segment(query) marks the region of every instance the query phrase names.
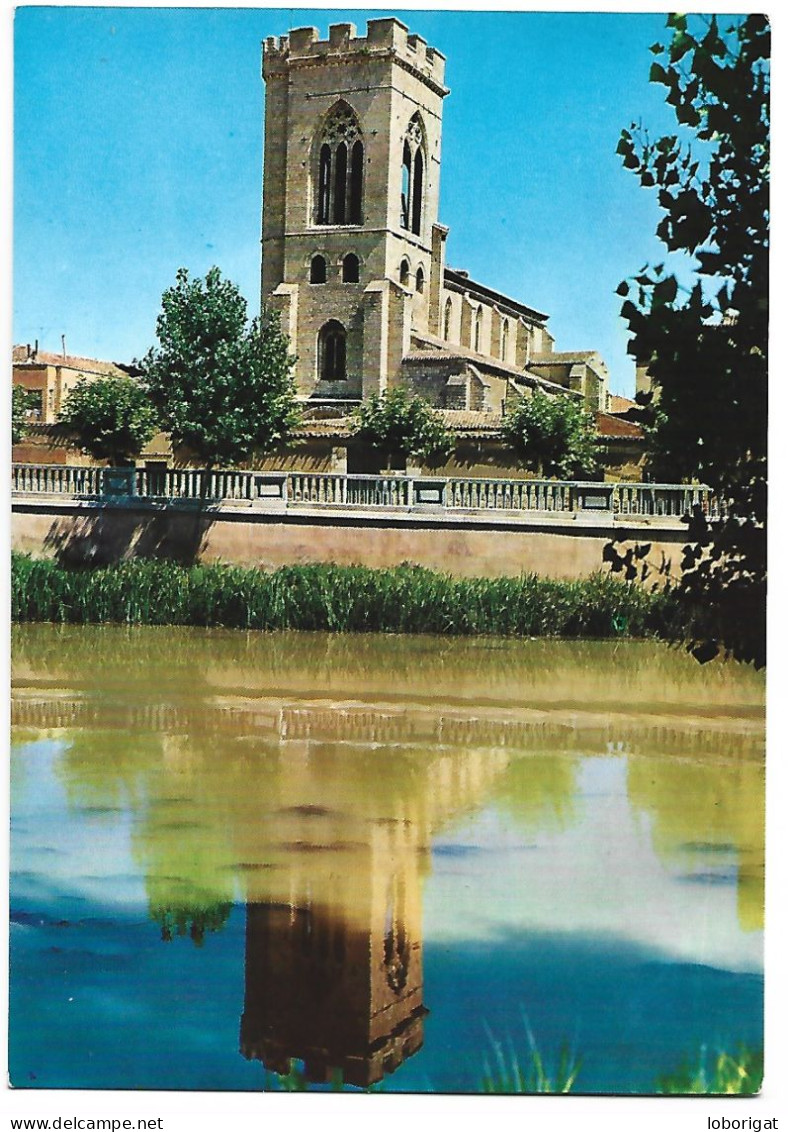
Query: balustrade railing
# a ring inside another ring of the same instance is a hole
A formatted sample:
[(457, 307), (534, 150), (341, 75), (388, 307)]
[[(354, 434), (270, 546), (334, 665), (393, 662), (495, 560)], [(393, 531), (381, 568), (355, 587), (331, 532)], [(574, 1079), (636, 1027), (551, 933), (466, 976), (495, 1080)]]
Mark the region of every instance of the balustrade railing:
[(104, 468), (98, 468), (56, 465), (37, 465), (15, 464), (12, 467), (12, 490), (19, 493), (60, 495), (90, 497), (99, 495), (102, 487)]
[[(143, 500), (249, 504), (263, 506), (278, 503), (280, 507), (335, 507), (409, 510), (553, 513), (557, 515), (598, 514), (618, 517), (680, 519), (698, 505), (710, 519), (719, 516), (719, 504), (708, 487), (700, 485), (576, 482), (545, 480), (424, 477), (411, 475), (350, 475), (323, 473), (138, 468), (129, 479), (129, 493)], [(17, 494), (64, 496), (85, 499), (118, 498), (124, 481), (112, 469), (62, 466), (17, 464), (13, 466), (12, 490)]]

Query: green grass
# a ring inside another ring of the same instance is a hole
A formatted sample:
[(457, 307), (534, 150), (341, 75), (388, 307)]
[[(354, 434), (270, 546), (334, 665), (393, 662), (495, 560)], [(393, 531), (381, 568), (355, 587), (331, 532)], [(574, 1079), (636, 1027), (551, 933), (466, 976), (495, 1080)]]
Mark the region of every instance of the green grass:
[(763, 1076), (763, 1051), (740, 1047), (734, 1055), (723, 1051), (712, 1055), (703, 1047), (695, 1063), (684, 1062), (676, 1071), (658, 1078), (657, 1093), (671, 1095), (752, 1095), (760, 1092)]
[(504, 1043), (494, 1038), (488, 1029), (488, 1035), (492, 1054), (484, 1057), (479, 1092), (489, 1094), (566, 1094), (572, 1091), (580, 1071), (581, 1063), (571, 1052), (565, 1043), (562, 1047), (554, 1069), (549, 1068), (533, 1037), (529, 1026), (524, 1019), (529, 1048), (525, 1056), (518, 1053), (511, 1039)]
[[(482, 1074), (476, 1091), (481, 1094), (510, 1095), (568, 1094), (574, 1091), (582, 1063), (564, 1044), (552, 1068), (547, 1065), (526, 1022), (528, 1049), (524, 1054), (517, 1051), (511, 1039), (504, 1043), (494, 1038), (488, 1029), (490, 1052), (482, 1058)], [(720, 1052), (710, 1058), (706, 1047), (702, 1047), (693, 1066), (686, 1062), (678, 1070), (657, 1079), (654, 1095), (755, 1095), (760, 1089), (763, 1076), (763, 1051), (740, 1047), (735, 1055)], [(303, 1063), (291, 1059), (289, 1072), (285, 1075), (266, 1070), (264, 1089), (271, 1091), (303, 1091), (317, 1090), (345, 1091), (341, 1071), (334, 1070), (327, 1085), (311, 1085), (304, 1071)], [(370, 1092), (385, 1092), (385, 1080), (363, 1091)]]
[(582, 638), (676, 636), (680, 615), (672, 598), (599, 574), (580, 581), (550, 580), (527, 574), (517, 578), (463, 579), (409, 565), (386, 569), (326, 564), (284, 567), (272, 572), (225, 565), (182, 566), (167, 560), (132, 560), (93, 569), (68, 569), (55, 562), (15, 554), (12, 559), (12, 619), (19, 622), (98, 623), (213, 626), (265, 630), (293, 629), (338, 632), (377, 632)]

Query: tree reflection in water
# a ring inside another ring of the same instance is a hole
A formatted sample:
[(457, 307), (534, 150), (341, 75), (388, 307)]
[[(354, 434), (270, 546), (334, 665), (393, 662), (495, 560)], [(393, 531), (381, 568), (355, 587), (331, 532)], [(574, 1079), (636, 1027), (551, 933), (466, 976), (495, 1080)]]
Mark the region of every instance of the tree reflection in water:
[(491, 804), (525, 836), (563, 834), (582, 819), (578, 772), (587, 755), (625, 757), (630, 804), (649, 817), (654, 848), (670, 868), (697, 879), (736, 869), (741, 925), (755, 928), (762, 916), (762, 684), (720, 664), (704, 669), (660, 646), (642, 645), (648, 664), (633, 665), (631, 646), (554, 642), (455, 642), (232, 634), (27, 626), (15, 644), (15, 723), (35, 731), (56, 728), (68, 739), (57, 768), (70, 806), (114, 821), (129, 813), (133, 855), (144, 876), (150, 915), (169, 944), (184, 936), (200, 946), (224, 926), (234, 904), (246, 906), (245, 985), (240, 1041), (242, 1055), (283, 1076), (300, 1060), (305, 1080), (371, 1085), (422, 1046), (424, 1009), (422, 893), (435, 838)]

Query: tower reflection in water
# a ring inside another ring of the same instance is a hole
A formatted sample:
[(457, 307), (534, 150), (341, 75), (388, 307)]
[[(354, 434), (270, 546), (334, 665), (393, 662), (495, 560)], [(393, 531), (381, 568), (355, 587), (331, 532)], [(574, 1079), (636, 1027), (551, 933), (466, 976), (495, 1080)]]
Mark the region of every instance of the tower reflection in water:
[[(421, 888), (433, 835), (447, 820), (486, 798), (508, 761), (503, 752), (404, 750), (388, 745), (352, 755), (344, 745), (314, 740), (351, 725), (346, 714), (314, 712), (291, 717), (287, 746), (287, 774), (279, 779), (279, 809), (266, 820), (265, 838), (270, 844), (264, 869), (247, 868), (245, 1000), (240, 1033), (241, 1052), (274, 1073), (287, 1075), (294, 1059), (303, 1063), (305, 1080), (315, 1083), (336, 1080), (363, 1087), (377, 1083), (420, 1049), (424, 1039), (424, 1002)], [(367, 724), (383, 722), (375, 713), (365, 713)], [(244, 860), (253, 856), (251, 845), (243, 847)], [(358, 772), (348, 781), (349, 760)]]
[(241, 1025), (241, 1051), (247, 1059), (259, 1059), (268, 1070), (287, 1075), (293, 1058), (303, 1061), (305, 1076), (311, 1082), (331, 1081), (338, 1073), (344, 1082), (362, 1087), (377, 1083), (423, 1045), (423, 993), (422, 948), (417, 923), (405, 913), (406, 883), (403, 876), (395, 878), (385, 910), (375, 901), (374, 883), (368, 886), (370, 921), (367, 929), (348, 922), (340, 906), (320, 903), (253, 904), (247, 905), (245, 1002)]
[[(63, 744), (54, 769), (73, 812), (110, 825), (129, 822), (132, 857), (164, 941), (187, 935), (198, 945), (223, 928), (236, 905), (246, 906), (245, 988), (240, 1037), (241, 1054), (278, 1074), (288, 1074), (293, 1059), (304, 1062), (307, 1080), (371, 1085), (412, 1057), (424, 1040), (422, 889), (435, 839), (462, 826), (471, 813), (516, 827), (518, 845), (544, 830), (546, 847), (503, 893), (493, 871), (507, 847), (493, 828), (487, 864), (474, 857), (443, 873), (431, 894), (428, 948), (438, 913), (449, 927), (467, 915), (500, 916), (524, 938), (533, 930), (596, 931), (645, 938), (653, 929), (646, 898), (620, 908), (573, 888), (574, 858), (560, 853), (572, 828), (575, 851), (609, 862), (597, 795), (581, 777), (595, 763), (621, 764), (627, 806), (638, 822), (636, 841), (652, 846), (669, 882), (659, 916), (681, 927), (692, 963), (708, 962), (707, 942), (731, 929), (708, 917), (710, 895), (735, 882), (740, 926), (746, 933), (761, 928), (763, 871), (762, 690), (755, 678), (723, 665), (701, 669), (685, 656), (656, 646), (557, 642), (455, 643), (373, 639), (199, 637), (167, 630), (127, 635), (113, 628), (92, 631), (29, 625), (15, 647), (13, 723), (30, 737), (57, 731)], [(436, 980), (434, 1032), (427, 1022), (427, 1041), (438, 1044), (446, 1008)], [(488, 1009), (486, 988), (468, 985), (466, 996)], [(694, 919), (685, 900), (688, 881), (699, 887)], [(230, 1007), (235, 1028), (241, 1004), (235, 995)], [(618, 858), (613, 873), (633, 879)]]

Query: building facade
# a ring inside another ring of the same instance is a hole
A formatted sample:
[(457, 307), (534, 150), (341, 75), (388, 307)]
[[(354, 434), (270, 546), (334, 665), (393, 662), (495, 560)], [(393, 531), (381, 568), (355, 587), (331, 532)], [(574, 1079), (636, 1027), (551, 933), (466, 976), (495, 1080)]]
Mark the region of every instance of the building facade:
[(333, 25), (324, 41), (315, 28), (299, 28), (263, 44), (263, 76), (266, 88), (262, 245), (262, 301), (277, 310), (298, 358), (297, 379), (300, 397), (315, 406), (353, 403), (403, 383), (439, 408), (501, 416), (508, 401), (540, 388), (549, 393), (579, 396), (594, 412), (607, 409), (607, 368), (597, 352), (555, 353), (546, 314), (502, 294), (446, 264), (447, 228), (439, 222), (443, 101), (447, 95), (444, 56), (394, 18), (368, 20), (366, 36), (358, 36), (352, 24)]

